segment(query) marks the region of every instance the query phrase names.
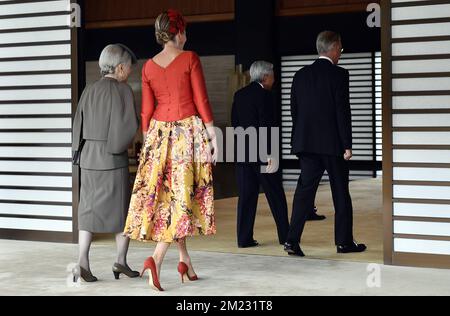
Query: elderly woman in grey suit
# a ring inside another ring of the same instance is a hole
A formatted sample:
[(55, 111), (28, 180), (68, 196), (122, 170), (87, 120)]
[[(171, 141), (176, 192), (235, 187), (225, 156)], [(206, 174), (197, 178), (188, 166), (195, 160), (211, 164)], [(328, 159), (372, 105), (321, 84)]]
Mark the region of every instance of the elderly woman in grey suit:
[(128, 251), (129, 239), (123, 236), (123, 232), (130, 199), (130, 191), (128, 167), (129, 166), (127, 150), (137, 131), (138, 125), (133, 92), (126, 82), (131, 72), (131, 68), (137, 61), (132, 51), (124, 45), (114, 44), (106, 47), (101, 54), (99, 62), (102, 78), (84, 90), (77, 109), (73, 127), (73, 151), (79, 153), (79, 163), (81, 170), (81, 186), (78, 213), (79, 237), (79, 264), (73, 271), (75, 283), (80, 277), (87, 282), (94, 282), (98, 279), (92, 275), (89, 262), (89, 252), (93, 233), (115, 233), (118, 255), (117, 261), (113, 266), (113, 272), (116, 279), (122, 274), (132, 277), (138, 277), (139, 273), (131, 270), (127, 264), (126, 257)]

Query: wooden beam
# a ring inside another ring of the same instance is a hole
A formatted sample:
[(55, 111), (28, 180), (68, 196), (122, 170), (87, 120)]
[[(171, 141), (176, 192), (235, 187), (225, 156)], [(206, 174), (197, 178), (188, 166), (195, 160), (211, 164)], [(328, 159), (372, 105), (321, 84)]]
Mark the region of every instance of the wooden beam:
[(277, 12), (277, 16), (285, 17), (286, 16), (297, 16), (316, 15), (329, 14), (344, 13), (361, 12), (365, 12), (367, 8), (367, 3), (357, 3), (355, 4), (343, 4), (337, 5), (317, 6), (313, 6), (294, 8), (288, 8), (284, 9), (282, 8)]
[[(87, 22), (86, 25), (86, 29), (99, 29), (112, 28), (133, 27), (152, 26), (155, 22), (155, 18), (149, 19), (137, 19), (117, 20), (109, 21)], [(198, 15), (190, 16), (185, 17), (188, 23), (214, 22), (226, 21), (230, 21), (234, 20), (234, 13), (225, 13), (221, 14)]]

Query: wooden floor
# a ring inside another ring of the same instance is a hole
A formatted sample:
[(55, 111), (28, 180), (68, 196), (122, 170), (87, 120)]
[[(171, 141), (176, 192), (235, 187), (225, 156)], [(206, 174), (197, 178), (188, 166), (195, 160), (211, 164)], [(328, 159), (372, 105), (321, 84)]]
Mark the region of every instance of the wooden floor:
[[(366, 243), (368, 247), (368, 252), (361, 254), (337, 255), (334, 243), (334, 210), (329, 185), (320, 186), (316, 202), (320, 213), (328, 216), (327, 220), (322, 222), (314, 222), (308, 223), (303, 236), (302, 247), (307, 256), (311, 258), (378, 263), (382, 263), (383, 259), (382, 218), (382, 191), (381, 180), (377, 179), (371, 179), (351, 182), (351, 191), (354, 207), (354, 231), (355, 239), (361, 243)], [(247, 249), (238, 249), (236, 243), (236, 210), (237, 198), (217, 200), (215, 204), (217, 220), (218, 231), (217, 236), (192, 238), (188, 242), (189, 249), (203, 251), (241, 254), (251, 254), (275, 256), (286, 256), (282, 248), (278, 243), (274, 221), (264, 195), (260, 197), (254, 237), (260, 242), (261, 246), (257, 248)], [(292, 206), (293, 192), (287, 192), (289, 211)], [(145, 244), (133, 242), (132, 247), (153, 247), (153, 244)]]

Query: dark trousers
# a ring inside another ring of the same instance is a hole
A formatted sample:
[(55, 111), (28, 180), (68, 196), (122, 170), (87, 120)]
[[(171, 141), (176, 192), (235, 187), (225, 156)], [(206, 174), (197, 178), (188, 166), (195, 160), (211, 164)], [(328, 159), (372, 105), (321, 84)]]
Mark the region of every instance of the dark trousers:
[(250, 243), (254, 240), (253, 235), (254, 226), (257, 209), (257, 204), (261, 185), (268, 201), (270, 208), (276, 223), (278, 234), (279, 243), (285, 243), (289, 228), (288, 211), (285, 193), (282, 183), (282, 178), (280, 170), (274, 174), (263, 174), (260, 170), (261, 166), (256, 164), (236, 164), (236, 172), (239, 196), (237, 215), (237, 237), (239, 246), (244, 246)]
[(335, 241), (336, 245), (350, 245), (353, 241), (353, 211), (351, 198), (349, 190), (349, 170), (348, 163), (343, 157), (313, 154), (305, 154), (300, 154), (301, 174), (294, 197), (293, 210), (289, 232), (287, 241), (293, 245), (300, 243), (306, 221), (311, 209), (314, 205), (315, 198), (317, 190), (325, 170), (328, 172), (336, 215), (335, 220)]

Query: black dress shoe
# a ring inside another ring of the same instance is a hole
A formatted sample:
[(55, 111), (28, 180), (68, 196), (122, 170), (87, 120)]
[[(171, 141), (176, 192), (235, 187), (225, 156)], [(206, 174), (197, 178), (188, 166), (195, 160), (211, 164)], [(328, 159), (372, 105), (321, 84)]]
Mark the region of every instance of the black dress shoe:
[(322, 221), (326, 219), (326, 216), (322, 215), (318, 215), (317, 213), (318, 211), (317, 207), (314, 207), (314, 209), (312, 213), (308, 216), (307, 221)]
[(312, 213), (312, 214), (308, 216), (307, 221), (322, 221), (326, 219), (326, 216), (322, 215), (319, 215), (315, 213)]
[(338, 245), (337, 248), (337, 253), (341, 254), (356, 253), (361, 253), (367, 250), (367, 249), (366, 245), (362, 244), (357, 244), (356, 242), (352, 242), (354, 243), (350, 245)]
[(258, 241), (254, 240), (253, 241), (247, 244), (238, 245), (238, 248), (247, 248), (258, 247), (259, 245)]
[(293, 245), (289, 243), (285, 243), (284, 246), (284, 251), (286, 251), (290, 256), (294, 256), (305, 257), (305, 255), (301, 249), (299, 245)]

